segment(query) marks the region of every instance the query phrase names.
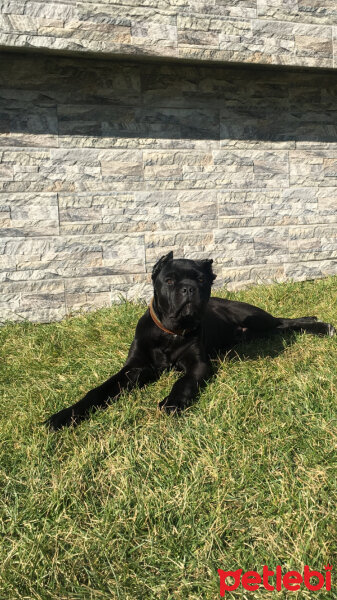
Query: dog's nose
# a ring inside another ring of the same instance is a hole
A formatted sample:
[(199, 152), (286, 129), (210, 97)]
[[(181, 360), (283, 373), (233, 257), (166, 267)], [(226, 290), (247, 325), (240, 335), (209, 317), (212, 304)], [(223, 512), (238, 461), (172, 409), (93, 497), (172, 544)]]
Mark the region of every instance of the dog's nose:
[(195, 291), (195, 287), (191, 286), (184, 286), (181, 288), (181, 292), (185, 295), (194, 295)]

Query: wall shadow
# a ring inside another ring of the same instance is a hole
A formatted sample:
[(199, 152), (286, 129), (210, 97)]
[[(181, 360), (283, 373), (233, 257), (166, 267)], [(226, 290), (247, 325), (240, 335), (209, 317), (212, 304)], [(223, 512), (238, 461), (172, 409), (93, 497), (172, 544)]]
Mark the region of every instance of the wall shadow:
[(2, 53), (0, 61), (0, 133), (9, 135), (26, 134), (61, 136), (89, 136), (99, 138), (124, 138), (213, 140), (260, 141), (292, 143), (298, 141), (327, 143), (337, 141), (337, 83), (335, 73), (256, 69), (159, 63), (152, 64), (104, 61), (59, 57)]

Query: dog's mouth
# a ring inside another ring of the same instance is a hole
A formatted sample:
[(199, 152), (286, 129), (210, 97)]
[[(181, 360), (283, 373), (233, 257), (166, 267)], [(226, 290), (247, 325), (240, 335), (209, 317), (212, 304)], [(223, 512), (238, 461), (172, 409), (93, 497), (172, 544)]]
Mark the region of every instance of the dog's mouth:
[(178, 310), (173, 313), (173, 314), (169, 316), (174, 319), (180, 318), (181, 317), (194, 316), (198, 313), (198, 308), (191, 302), (190, 301), (186, 301), (185, 303), (180, 306)]
[(192, 316), (196, 313), (196, 309), (194, 305), (190, 302), (187, 302), (182, 308), (179, 314), (183, 317), (188, 316)]

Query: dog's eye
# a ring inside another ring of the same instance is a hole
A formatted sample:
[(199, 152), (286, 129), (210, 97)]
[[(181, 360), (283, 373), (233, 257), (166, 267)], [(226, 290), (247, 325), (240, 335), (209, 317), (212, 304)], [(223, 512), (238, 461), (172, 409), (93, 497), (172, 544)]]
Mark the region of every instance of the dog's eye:
[(174, 280), (170, 278), (168, 278), (167, 280), (166, 278), (166, 282), (168, 285), (172, 285), (174, 284)]
[(199, 283), (204, 283), (204, 279), (202, 276), (198, 278)]

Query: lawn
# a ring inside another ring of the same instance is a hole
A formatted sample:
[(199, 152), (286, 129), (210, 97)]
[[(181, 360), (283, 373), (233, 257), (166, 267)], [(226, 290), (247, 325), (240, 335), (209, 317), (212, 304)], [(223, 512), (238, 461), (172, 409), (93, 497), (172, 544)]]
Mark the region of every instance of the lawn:
[[(337, 477), (337, 390), (336, 361), (337, 339), (299, 334), (238, 346), (226, 360), (215, 360), (216, 373), (193, 406), (180, 417), (159, 414), (156, 405), (168, 392), (177, 374), (165, 373), (157, 383), (123, 396), (106, 411), (99, 411), (75, 429), (71, 428), (52, 434), (41, 424), (48, 415), (68, 405), (122, 366), (144, 305), (126, 303), (50, 324), (8, 324), (0, 328), (1, 393), (0, 528), (0, 598), (4, 600), (116, 600), (146, 599), (209, 600), (220, 598), (218, 568), (262, 571), (263, 565), (302, 572), (305, 564), (324, 573), (323, 567), (329, 560), (337, 571)], [(336, 277), (319, 281), (259, 286), (236, 294), (221, 291), (216, 294), (254, 303), (280, 317), (313, 315), (337, 325)], [(247, 592), (241, 587), (235, 592), (226, 592), (226, 598), (265, 599), (323, 599), (337, 597), (336, 592), (311, 592), (302, 587), (300, 592)]]

